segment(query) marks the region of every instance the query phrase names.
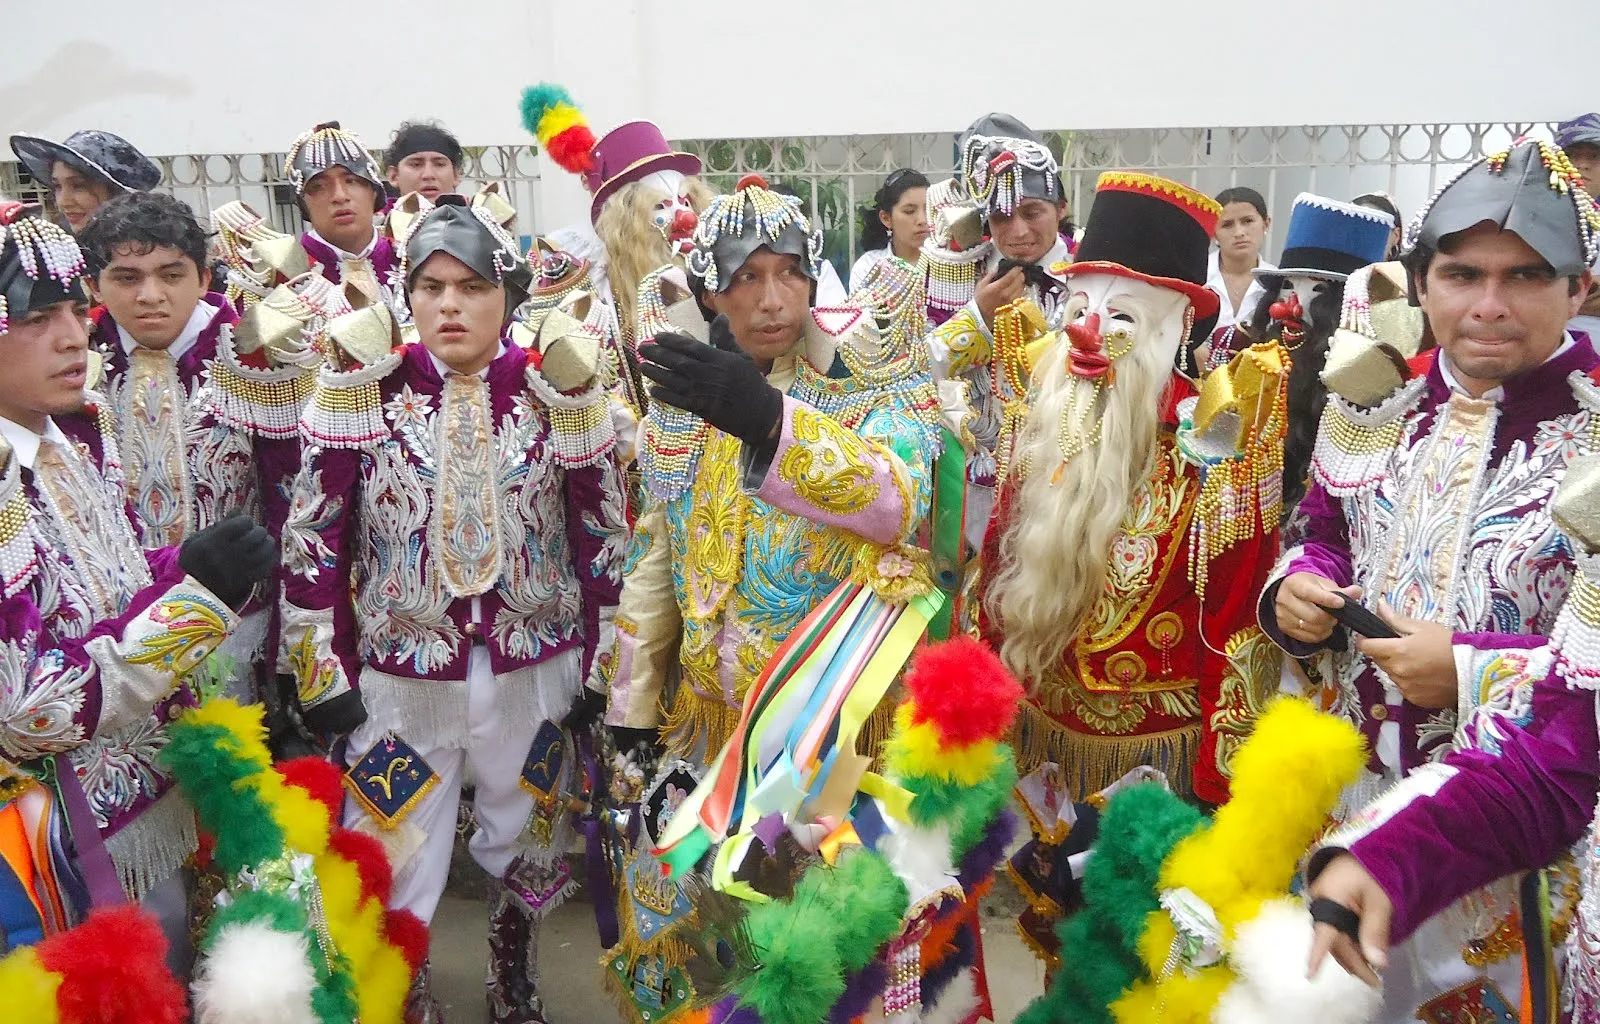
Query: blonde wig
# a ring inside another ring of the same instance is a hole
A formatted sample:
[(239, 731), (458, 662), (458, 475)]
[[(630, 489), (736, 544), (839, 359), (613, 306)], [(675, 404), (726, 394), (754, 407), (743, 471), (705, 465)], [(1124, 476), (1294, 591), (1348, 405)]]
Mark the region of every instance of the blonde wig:
[[(1121, 311), (1134, 310), (1138, 319), (1131, 348), (1114, 362), (1115, 382), (1095, 394), (1096, 382), (1068, 374), (1066, 333), (1049, 349), (1035, 370), (1033, 404), (1019, 439), (1015, 465), (1028, 467), (1019, 483), (984, 600), (1003, 637), (1001, 658), (1032, 687), (1057, 663), (1090, 620), (1105, 589), (1114, 544), (1141, 488), (1148, 487), (1154, 473), (1165, 393), (1173, 379), (1173, 362), (1182, 338), (1188, 300), (1180, 293), (1125, 279), (1115, 302)], [(1063, 435), (1078, 442), (1083, 446), (1068, 459), (1063, 452)], [(1067, 307), (1068, 323), (1084, 303), (1080, 294)], [(1121, 347), (1108, 338), (1108, 350)]]
[[(634, 182), (621, 187), (605, 202), (595, 223), (595, 231), (605, 247), (607, 256), (607, 275), (611, 288), (619, 328), (624, 337), (631, 341), (637, 318), (638, 283), (650, 272), (670, 262), (683, 265), (682, 259), (675, 256), (667, 240), (652, 222), (654, 207), (668, 196), (658, 187), (644, 182)], [(687, 177), (684, 182), (690, 203), (697, 214), (702, 213), (714, 194), (698, 177)]]

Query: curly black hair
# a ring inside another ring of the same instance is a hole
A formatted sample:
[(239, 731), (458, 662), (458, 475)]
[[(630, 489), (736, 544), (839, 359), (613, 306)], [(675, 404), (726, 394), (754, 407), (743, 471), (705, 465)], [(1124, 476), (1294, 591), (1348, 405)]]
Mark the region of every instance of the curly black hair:
[(135, 254), (144, 255), (158, 248), (173, 248), (189, 258), (202, 275), (207, 268), (208, 236), (187, 204), (167, 194), (152, 192), (136, 192), (117, 197), (97, 208), (77, 238), (91, 274), (98, 277), (122, 249), (131, 248)]

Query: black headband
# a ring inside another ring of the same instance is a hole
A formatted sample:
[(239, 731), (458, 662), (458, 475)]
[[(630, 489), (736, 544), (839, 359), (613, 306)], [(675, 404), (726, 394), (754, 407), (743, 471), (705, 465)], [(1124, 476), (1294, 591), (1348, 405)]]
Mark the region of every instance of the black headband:
[(461, 168), (463, 161), (462, 148), (457, 140), (445, 130), (427, 125), (408, 129), (386, 153), (386, 167), (397, 167), (405, 158), (418, 153), (435, 152), (446, 156), (457, 169)]

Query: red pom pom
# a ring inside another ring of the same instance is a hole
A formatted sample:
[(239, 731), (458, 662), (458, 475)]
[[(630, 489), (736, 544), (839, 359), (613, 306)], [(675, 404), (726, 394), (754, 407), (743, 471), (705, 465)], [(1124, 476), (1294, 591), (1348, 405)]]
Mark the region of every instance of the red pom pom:
[(410, 966), (414, 977), (428, 957), (430, 940), (428, 926), (409, 910), (393, 910), (385, 912), (384, 931), (386, 940), (400, 952)]
[(373, 837), (353, 830), (338, 828), (333, 831), (329, 840), (330, 850), (356, 865), (361, 879), (363, 901), (374, 897), (386, 906), (392, 889), (392, 869), (381, 843)]
[(913, 722), (931, 722), (947, 745), (966, 746), (985, 739), (1002, 739), (1014, 721), (1025, 692), (992, 650), (972, 637), (958, 636), (944, 643), (932, 645), (919, 652), (906, 675), (905, 684), (914, 707)]
[(739, 191), (753, 187), (765, 189), (769, 188), (767, 180), (759, 174), (752, 173), (742, 177), (736, 182), (735, 191)]
[(334, 824), (339, 823), (343, 797), (343, 774), (337, 766), (322, 758), (314, 756), (306, 756), (279, 763), (275, 766), (287, 784), (303, 789), (327, 808)]
[(40, 962), (47, 970), (64, 976), (56, 997), (60, 1020), (65, 1024), (179, 1024), (186, 1019), (186, 995), (165, 964), (168, 942), (155, 918), (134, 905), (93, 911), (87, 920), (79, 926), (46, 939), (36, 947)]
[(210, 869), (215, 849), (215, 838), (209, 833), (201, 829), (198, 833), (197, 851), (194, 856), (196, 866), (203, 870)]
[(547, 153), (556, 164), (569, 172), (581, 174), (591, 171), (596, 167), (592, 151), (596, 141), (590, 128), (585, 125), (576, 125), (553, 136), (547, 146)]

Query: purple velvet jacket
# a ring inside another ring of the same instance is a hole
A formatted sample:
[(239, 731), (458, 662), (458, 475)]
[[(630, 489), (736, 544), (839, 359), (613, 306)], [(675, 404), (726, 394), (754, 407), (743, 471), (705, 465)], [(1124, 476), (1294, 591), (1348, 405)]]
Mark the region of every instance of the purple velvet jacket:
[[(1261, 597), (1258, 613), (1264, 631), (1291, 655), (1307, 656), (1317, 649), (1288, 638), (1277, 627), (1273, 604), (1279, 582), (1292, 572), (1314, 572), (1340, 585), (1361, 584), (1370, 606), (1380, 594), (1406, 615), (1451, 625), (1461, 696), (1458, 709), (1429, 710), (1414, 706), (1365, 658), (1351, 650), (1334, 653), (1331, 708), (1359, 725), (1369, 741), (1372, 775), (1393, 780), (1448, 750), (1456, 724), (1487, 698), (1491, 676), (1502, 656), (1545, 643), (1561, 609), (1572, 573), (1572, 548), (1548, 516), (1547, 503), (1572, 460), (1596, 447), (1589, 423), (1600, 410), (1600, 390), (1588, 375), (1600, 362), (1586, 335), (1578, 334), (1571, 349), (1506, 384), (1500, 402), (1477, 402), (1451, 393), (1436, 360), (1429, 358), (1426, 372), (1374, 410), (1356, 409), (1332, 394), (1313, 458), (1312, 484), (1300, 507), (1306, 526), (1303, 543), (1286, 551)], [(1380, 730), (1389, 722), (1399, 723), (1397, 764), (1380, 758)]]
[(445, 386), (426, 348), (412, 343), (370, 366), (343, 373), (325, 369), (301, 425), (305, 448), (284, 533), (285, 577), (280, 668), (298, 675), (304, 704), (311, 709), (363, 684), (362, 672), (411, 693), (405, 681), (462, 682), (473, 643), (483, 643), (497, 676), (519, 672), (570, 649), (582, 649), (585, 673), (599, 644), (606, 643), (617, 598), (627, 530), (604, 393), (597, 386), (579, 397), (557, 394), (529, 364), (527, 352), (512, 344), (487, 368), (500, 557), (498, 578), (478, 597), (454, 597), (444, 581), (456, 528), (441, 521), (439, 490), (451, 482), (450, 462), (472, 458), (472, 447), (452, 440), (443, 420)]
[[(400, 276), (400, 255), (392, 239), (379, 232), (369, 259), (386, 303), (397, 313), (402, 313), (402, 321), (409, 321), (409, 315), (404, 299), (405, 291)], [(336, 250), (307, 231), (301, 235), (301, 243), (315, 269), (332, 284), (341, 285), (343, 276), (342, 261)]]
[(67, 471), (49, 486), (11, 455), (0, 478), (0, 562), (5, 575), (0, 625), (0, 759), (21, 763), (66, 754), (74, 771), (61, 773), (68, 814), (78, 810), (97, 831), (130, 897), (135, 898), (177, 869), (196, 844), (193, 817), (181, 800), (164, 799), (172, 784), (156, 758), (165, 741), (165, 723), (193, 701), (181, 679), (207, 658), (239, 622), (233, 612), (180, 568), (175, 547), (141, 551), (126, 504), (116, 444), (109, 436), (109, 411), (94, 393), (85, 415), (64, 416), (55, 421), (74, 446)]
[[(279, 437), (261, 431), (258, 424), (219, 414), (213, 381), (214, 364), (221, 359), (234, 371), (257, 372), (240, 366), (232, 345), (232, 330), (239, 317), (221, 293), (208, 293), (203, 300), (219, 310), (191, 347), (175, 360), (166, 384), (180, 413), (180, 435), (165, 435), (133, 414), (129, 354), (123, 349), (114, 320), (103, 309), (98, 312), (92, 341), (105, 357), (107, 398), (113, 411), (123, 463), (130, 476), (128, 490), (141, 540), (145, 546), (158, 548), (241, 510), (263, 522), (276, 537), (287, 512), (287, 491), (299, 464), (298, 439), (292, 435)], [(158, 471), (168, 458), (183, 462), (183, 493), (171, 494), (167, 474)], [(142, 479), (133, 478), (135, 465), (143, 468)], [(182, 453), (170, 450), (181, 443)]]

